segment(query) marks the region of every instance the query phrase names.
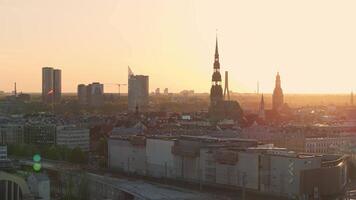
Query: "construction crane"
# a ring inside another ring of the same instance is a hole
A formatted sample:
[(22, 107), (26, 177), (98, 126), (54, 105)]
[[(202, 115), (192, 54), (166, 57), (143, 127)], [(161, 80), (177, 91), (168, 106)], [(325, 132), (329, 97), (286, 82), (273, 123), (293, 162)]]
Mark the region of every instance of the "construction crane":
[(121, 86), (127, 86), (127, 84), (117, 83), (106, 83), (104, 84), (110, 85), (114, 85), (118, 86), (118, 95), (120, 99), (121, 90)]

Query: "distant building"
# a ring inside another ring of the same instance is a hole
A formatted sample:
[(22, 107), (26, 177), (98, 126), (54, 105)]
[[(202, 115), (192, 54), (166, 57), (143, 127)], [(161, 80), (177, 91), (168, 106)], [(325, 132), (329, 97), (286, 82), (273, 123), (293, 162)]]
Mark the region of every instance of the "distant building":
[(123, 137), (111, 136), (108, 141), (108, 163), (110, 169), (134, 173), (145, 176), (160, 178), (170, 178), (174, 180), (178, 179), (194, 183), (198, 182), (212, 186), (228, 186), (238, 188), (242, 188), (263, 194), (268, 194), (283, 197), (294, 197), (298, 199), (304, 198), (309, 199), (336, 195), (344, 191), (347, 181), (347, 156), (331, 155), (318, 156), (292, 152), (284, 148), (276, 148), (271, 145), (258, 145), (258, 141), (235, 138), (219, 138), (207, 136), (184, 136), (178, 137), (160, 136), (149, 137), (141, 136)]
[(87, 104), (87, 86), (84, 84), (79, 84), (77, 88), (77, 94), (79, 103), (83, 105), (83, 104)]
[(53, 69), (52, 67), (45, 67), (43, 68), (42, 69), (42, 101), (45, 103), (57, 103), (60, 101), (61, 97), (61, 70), (57, 69)]
[(134, 111), (136, 110), (136, 106), (140, 109), (138, 110), (143, 110), (147, 108), (149, 100), (149, 76), (139, 75), (135, 75), (131, 73), (130, 75), (129, 73), (128, 86), (128, 110), (130, 111)]
[(273, 110), (275, 111), (279, 111), (282, 107), (284, 104), (284, 98), (283, 91), (281, 87), (281, 81), (279, 73), (277, 73), (275, 84), (275, 88), (273, 92), (272, 107)]
[(160, 95), (160, 88), (156, 88), (155, 93), (156, 95)]
[(36, 195), (36, 199), (46, 200), (50, 200), (50, 181), (49, 177), (45, 174), (41, 173), (32, 173), (27, 179), (27, 183), (32, 194)]
[(87, 105), (95, 107), (99, 107), (103, 105), (104, 103), (104, 85), (98, 82), (94, 82), (88, 85), (80, 84), (79, 84), (77, 88), (77, 93), (78, 99), (80, 104), (85, 105)]
[[(217, 121), (223, 120), (226, 119), (232, 119), (237, 121), (241, 121), (243, 113), (242, 109), (237, 101), (224, 100), (223, 94), (221, 74), (220, 73), (220, 67), (218, 47), (218, 41), (216, 37), (216, 39), (215, 54), (214, 59), (212, 80), (212, 84), (210, 92), (210, 100), (209, 115), (212, 120)], [(228, 83), (225, 84), (228, 85)]]
[(89, 151), (89, 145), (90, 141), (89, 136), (89, 129), (81, 128), (73, 126), (59, 126), (58, 128), (57, 126), (56, 140), (56, 144), (65, 146), (71, 149), (73, 149), (77, 147), (81, 148), (84, 151)]
[(59, 69), (54, 69), (53, 72), (54, 73), (53, 76), (53, 81), (54, 97), (54, 101), (56, 102), (60, 102), (61, 98), (62, 89), (61, 70)]
[(183, 96), (189, 96), (194, 95), (195, 91), (194, 93), (194, 90), (184, 90), (179, 93)]
[(164, 91), (164, 95), (168, 95), (169, 93), (168, 88), (165, 88)]
[(259, 108), (258, 117), (263, 120), (265, 120), (265, 106), (263, 93), (261, 99), (261, 100)]
[(0, 161), (8, 160), (7, 159), (7, 146), (1, 146), (0, 144)]
[(104, 85), (99, 83), (100, 82), (93, 82), (93, 83), (88, 85), (87, 88), (87, 94), (88, 104), (91, 106), (98, 107), (103, 105), (104, 103)]
[(0, 144), (8, 144), (6, 145), (13, 144), (23, 144), (24, 142), (24, 126), (21, 124), (2, 124), (4, 125), (0, 125)]
[(350, 97), (350, 105), (353, 106), (354, 104), (354, 94), (352, 90)]
[(55, 124), (37, 123), (30, 123), (25, 125), (24, 130), (24, 142), (27, 144), (53, 145), (56, 144), (56, 126)]

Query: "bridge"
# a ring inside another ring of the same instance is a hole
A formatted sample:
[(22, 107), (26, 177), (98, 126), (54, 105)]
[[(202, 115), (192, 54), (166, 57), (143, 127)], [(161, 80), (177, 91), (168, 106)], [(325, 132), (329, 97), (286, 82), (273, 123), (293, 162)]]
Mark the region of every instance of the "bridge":
[[(124, 178), (116, 178), (109, 174), (102, 175), (94, 170), (89, 170), (90, 172), (85, 171), (78, 165), (74, 165), (66, 162), (47, 160), (42, 160), (41, 163), (43, 169), (55, 171), (61, 174), (62, 180), (71, 180), (74, 182), (73, 186), (78, 186), (80, 183), (82, 178), (82, 174), (84, 174), (89, 186), (90, 199), (94, 200), (105, 199), (126, 199), (149, 200), (166, 200), (173, 199), (177, 200), (182, 199), (203, 200), (216, 199), (209, 195), (194, 191), (191, 190), (163, 185), (140, 180), (136, 180)], [(20, 164), (26, 166), (31, 166), (35, 163), (31, 160), (26, 159), (18, 161)]]
[(35, 199), (33, 195), (31, 193), (25, 180), (20, 177), (1, 171), (0, 172), (0, 199), (15, 200), (33, 200)]

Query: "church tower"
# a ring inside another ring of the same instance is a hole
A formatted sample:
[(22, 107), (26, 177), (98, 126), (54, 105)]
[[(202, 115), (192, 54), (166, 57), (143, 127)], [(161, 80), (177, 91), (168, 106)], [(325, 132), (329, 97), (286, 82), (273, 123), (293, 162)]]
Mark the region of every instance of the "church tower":
[(220, 66), (219, 60), (218, 45), (218, 41), (216, 37), (216, 43), (215, 52), (214, 63), (213, 67), (214, 71), (212, 77), (212, 84), (210, 93), (210, 97), (211, 103), (210, 101), (211, 106), (216, 106), (218, 102), (223, 100), (223, 92), (221, 84), (222, 79), (221, 81)]
[(280, 76), (278, 71), (276, 78), (275, 85), (275, 87), (273, 93), (273, 97), (272, 104), (273, 102), (272, 109), (275, 111), (277, 111), (283, 106), (284, 102), (284, 98), (283, 91), (281, 87), (281, 81)]
[(260, 100), (259, 110), (258, 117), (261, 119), (265, 120), (265, 108), (264, 97), (262, 93), (261, 102)]

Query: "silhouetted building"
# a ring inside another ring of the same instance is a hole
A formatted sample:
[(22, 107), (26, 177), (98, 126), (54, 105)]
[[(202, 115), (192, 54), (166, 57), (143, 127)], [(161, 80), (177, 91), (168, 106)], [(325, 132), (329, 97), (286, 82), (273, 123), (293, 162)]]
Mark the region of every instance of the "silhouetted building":
[[(210, 118), (214, 120), (233, 119), (239, 121), (242, 119), (243, 112), (238, 102), (236, 101), (224, 100), (222, 87), (221, 82), (222, 81), (220, 71), (220, 66), (218, 48), (218, 41), (216, 37), (216, 45), (215, 50), (214, 63), (213, 67), (214, 71), (212, 77), (212, 84), (210, 94), (210, 105), (209, 112)], [(228, 83), (225, 84), (228, 86)]]
[(284, 103), (284, 98), (283, 91), (281, 87), (281, 82), (279, 73), (277, 73), (275, 84), (275, 88), (273, 92), (272, 107), (273, 110), (275, 111), (279, 111), (283, 105)]
[(61, 70), (57, 69), (53, 69), (52, 67), (45, 67), (43, 68), (42, 69), (42, 101), (45, 103), (52, 103), (59, 102), (61, 97)]
[(210, 98), (211, 102), (210, 103), (211, 107), (213, 107), (217, 105), (219, 101), (222, 101), (223, 99), (223, 92), (221, 84), (221, 79), (219, 58), (218, 47), (218, 41), (216, 37), (215, 57), (214, 60), (214, 68), (213, 66), (214, 71), (212, 77), (212, 84), (210, 94)]
[(77, 94), (79, 103), (83, 105), (83, 104), (87, 104), (87, 86), (84, 84), (79, 84), (77, 88)]
[(164, 91), (164, 95), (168, 95), (169, 94), (168, 89), (169, 88), (165, 88)]
[(87, 88), (87, 100), (89, 105), (92, 106), (96, 107), (101, 106), (104, 104), (104, 86), (98, 82), (93, 82), (93, 83), (88, 85)]
[(262, 93), (261, 101), (259, 106), (259, 110), (258, 117), (263, 120), (265, 120), (265, 108), (264, 97)]
[(128, 87), (128, 107), (129, 111), (135, 111), (137, 105), (140, 110), (144, 110), (148, 105), (149, 99), (149, 76), (139, 75), (134, 75), (129, 68)]
[(53, 92), (54, 97), (54, 101), (56, 102), (60, 102), (61, 98), (62, 89), (61, 84), (61, 70), (57, 69), (54, 69), (53, 72), (53, 84), (54, 94)]
[(350, 98), (350, 103), (352, 107), (354, 104), (354, 95), (352, 90)]
[(160, 95), (160, 88), (156, 88), (155, 93), (156, 95)]
[(92, 83), (87, 85), (83, 84), (79, 84), (77, 88), (77, 94), (79, 103), (83, 105), (87, 105), (95, 107), (99, 107), (103, 105), (104, 103), (104, 85), (98, 82), (94, 82)]

